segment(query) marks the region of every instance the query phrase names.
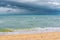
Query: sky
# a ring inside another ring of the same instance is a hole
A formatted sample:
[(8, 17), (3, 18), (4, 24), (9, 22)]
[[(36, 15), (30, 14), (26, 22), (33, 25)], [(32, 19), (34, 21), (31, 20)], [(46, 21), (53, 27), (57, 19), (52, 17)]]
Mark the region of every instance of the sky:
[(47, 15), (54, 14), (52, 15), (56, 14), (59, 14), (60, 12), (60, 0), (0, 0), (0, 14), (21, 14), (26, 15), (24, 14), (33, 15), (44, 15), (49, 14)]

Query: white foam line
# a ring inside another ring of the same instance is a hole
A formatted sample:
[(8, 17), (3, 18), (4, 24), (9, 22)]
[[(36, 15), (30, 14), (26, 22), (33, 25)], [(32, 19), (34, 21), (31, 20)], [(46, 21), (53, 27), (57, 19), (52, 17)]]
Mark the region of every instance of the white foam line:
[(17, 30), (13, 32), (0, 32), (0, 35), (5, 35), (16, 34), (31, 34), (40, 33), (51, 32), (60, 32), (60, 27), (49, 27), (45, 28), (33, 28), (30, 30)]

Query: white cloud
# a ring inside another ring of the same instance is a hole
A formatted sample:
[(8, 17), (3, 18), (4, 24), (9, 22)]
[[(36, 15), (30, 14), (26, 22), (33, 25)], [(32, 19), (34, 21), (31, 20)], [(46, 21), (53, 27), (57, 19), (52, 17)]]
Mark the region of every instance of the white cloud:
[(56, 5), (60, 5), (60, 3), (56, 2), (48, 2), (49, 4)]
[(0, 14), (5, 13), (3, 14), (12, 13), (21, 13), (19, 14), (23, 13), (28, 12), (30, 11), (23, 9), (18, 9), (10, 8), (4, 7), (0, 7)]
[(11, 10), (9, 12), (17, 12), (19, 10), (15, 9), (3, 7), (0, 7), (0, 12), (8, 12), (8, 10)]
[(9, 0), (12, 1), (23, 3), (31, 4), (35, 4), (40, 3), (40, 0)]
[(12, 1), (21, 2), (25, 3), (26, 2), (35, 2), (39, 0), (10, 0)]
[(48, 2), (49, 6), (52, 8), (59, 9), (60, 7), (60, 3), (58, 2)]

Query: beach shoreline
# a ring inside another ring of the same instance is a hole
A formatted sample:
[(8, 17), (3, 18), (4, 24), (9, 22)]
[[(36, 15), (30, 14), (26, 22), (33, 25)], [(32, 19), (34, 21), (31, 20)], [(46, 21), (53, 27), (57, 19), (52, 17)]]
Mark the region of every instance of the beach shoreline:
[(12, 29), (10, 29), (14, 31), (10, 32), (0, 32), (0, 35), (7, 35), (18, 34), (35, 34), (42, 33), (53, 32), (60, 32), (60, 28), (59, 27), (55, 28), (57, 27), (53, 28), (54, 27), (47, 27), (45, 28), (37, 28), (25, 29), (17, 29), (19, 30)]
[(60, 40), (60, 32), (45, 32), (47, 33), (43, 33), (31, 34), (16, 34), (6, 35), (2, 35), (0, 36), (0, 40)]

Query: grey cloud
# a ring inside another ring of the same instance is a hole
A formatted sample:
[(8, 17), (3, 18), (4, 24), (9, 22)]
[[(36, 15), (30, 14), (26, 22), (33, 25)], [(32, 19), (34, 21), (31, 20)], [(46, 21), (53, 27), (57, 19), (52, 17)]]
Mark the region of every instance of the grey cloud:
[[(58, 14), (60, 11), (60, 10), (55, 8), (54, 5), (51, 5), (47, 3), (51, 1), (51, 0), (50, 1), (48, 0), (39, 0), (33, 1), (35, 0), (31, 1), (33, 0), (29, 1), (22, 2), (25, 0), (22, 1), (18, 0), (10, 0), (12, 1), (8, 0), (0, 0), (0, 7), (4, 7), (16, 9), (20, 9), (29, 10), (24, 12), (26, 13), (23, 12), (22, 14), (36, 14), (34, 15), (41, 14)], [(28, 2), (29, 2), (29, 3), (28, 4)], [(52, 7), (51, 8), (51, 6), (52, 6)], [(21, 13), (20, 12), (20, 14), (21, 14)]]

